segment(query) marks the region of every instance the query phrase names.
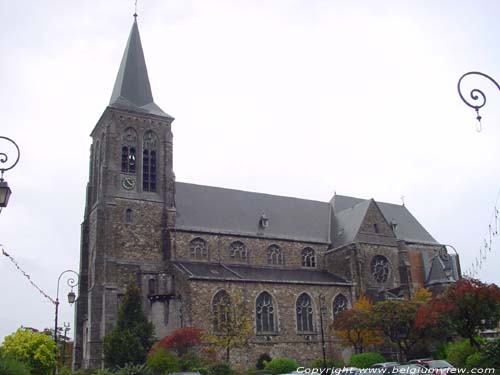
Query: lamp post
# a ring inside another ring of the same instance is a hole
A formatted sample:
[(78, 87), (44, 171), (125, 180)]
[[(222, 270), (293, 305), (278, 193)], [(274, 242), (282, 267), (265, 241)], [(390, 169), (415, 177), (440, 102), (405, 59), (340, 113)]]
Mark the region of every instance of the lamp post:
[(493, 78), (486, 74), (480, 72), (472, 71), (462, 75), (458, 82), (457, 87), (459, 95), (463, 102), (468, 106), (472, 108), (476, 111), (477, 116), (476, 117), (479, 123), (477, 129), (480, 132), (482, 128), (481, 120), (482, 118), (479, 113), (479, 109), (483, 107), (486, 103), (486, 97), (484, 93), (479, 89), (475, 88), (471, 90), (469, 94), (471, 99), (471, 103), (463, 96), (461, 87), (462, 81), (465, 77), (473, 76), (477, 76), (485, 78), (492, 82), (500, 92), (500, 86)]
[(15, 167), (19, 161), (20, 155), (20, 151), (18, 145), (11, 139), (7, 137), (0, 136), (0, 140), (4, 140), (14, 145), (16, 152), (17, 156), (16, 156), (14, 161), (11, 166), (2, 167), (2, 165), (8, 162), (9, 158), (6, 152), (0, 151), (0, 213), (3, 207), (7, 207), (8, 202), (12, 191), (11, 190), (7, 182), (3, 177), (4, 172), (9, 170)]
[[(75, 271), (69, 269), (64, 271), (59, 275), (57, 284), (57, 288), (55, 304), (55, 321), (54, 338), (56, 354), (56, 361), (57, 361), (57, 357), (58, 349), (57, 350), (58, 342), (58, 334), (57, 336), (58, 328), (58, 321), (59, 293), (60, 283), (62, 276), (68, 273), (73, 274), (68, 277), (66, 281), (67, 285), (72, 289), (68, 294), (68, 302), (71, 304), (76, 301), (76, 296), (74, 292), (73, 293), (73, 288), (77, 286), (79, 282), (79, 274)], [(57, 362), (56, 363), (56, 367), (54, 373), (57, 374), (58, 369)]]
[(322, 347), (323, 367), (324, 368), (326, 368), (326, 349), (324, 333), (323, 316), (326, 313), (327, 309), (325, 305), (325, 300), (324, 295), (320, 294), (319, 296), (320, 318), (321, 339)]

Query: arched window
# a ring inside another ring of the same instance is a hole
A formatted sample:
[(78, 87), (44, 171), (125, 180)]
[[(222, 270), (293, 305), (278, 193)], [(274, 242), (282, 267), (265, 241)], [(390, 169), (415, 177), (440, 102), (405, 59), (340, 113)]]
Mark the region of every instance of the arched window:
[(93, 167), (92, 165), (93, 171), (93, 201), (95, 202), (97, 199), (97, 193), (99, 189), (99, 185), (100, 183), (99, 179), (100, 157), (100, 145), (99, 141), (96, 141), (93, 156)]
[(231, 319), (231, 303), (230, 298), (228, 294), (225, 290), (221, 290), (216, 293), (212, 300), (212, 304), (213, 324), (215, 332), (220, 332), (224, 330), (224, 328)]
[(143, 147), (143, 191), (157, 192), (157, 136), (151, 131), (147, 131), (144, 136)]
[(137, 134), (134, 129), (129, 127), (124, 132), (122, 136), (122, 148), (121, 171), (125, 173), (135, 174), (136, 170), (136, 160), (137, 138)]
[(156, 291), (156, 280), (154, 278), (150, 278), (148, 281), (148, 293), (149, 295), (153, 295), (157, 294)]
[(311, 248), (307, 247), (302, 250), (301, 256), (302, 258), (302, 266), (305, 267), (312, 267), (312, 268), (316, 267), (315, 251)]
[(297, 300), (296, 305), (297, 331), (302, 332), (313, 332), (313, 310), (312, 303), (311, 299), (309, 295), (305, 293), (302, 293)]
[(248, 259), (248, 254), (245, 244), (240, 241), (236, 241), (230, 244), (230, 257), (236, 260), (241, 261), (245, 261), (245, 263)]
[(347, 310), (348, 306), (348, 301), (346, 297), (342, 294), (339, 294), (334, 298), (333, 303), (333, 310), (332, 308), (334, 320), (342, 311)]
[(132, 213), (132, 209), (128, 208), (125, 211), (125, 223), (130, 224), (132, 223), (133, 219)]
[(372, 258), (371, 265), (371, 272), (374, 279), (379, 283), (385, 283), (388, 279), (390, 269), (389, 262), (386, 257), (381, 255), (377, 255)]
[(277, 245), (274, 244), (268, 247), (268, 264), (275, 265), (283, 265), (283, 256), (281, 248)]
[(204, 239), (198, 237), (190, 241), (189, 247), (190, 253), (190, 258), (193, 259), (208, 259), (208, 250), (206, 242)]
[(274, 332), (276, 331), (275, 324), (275, 314), (273, 305), (273, 301), (271, 295), (267, 292), (262, 292), (258, 297), (256, 301), (256, 328), (258, 333)]

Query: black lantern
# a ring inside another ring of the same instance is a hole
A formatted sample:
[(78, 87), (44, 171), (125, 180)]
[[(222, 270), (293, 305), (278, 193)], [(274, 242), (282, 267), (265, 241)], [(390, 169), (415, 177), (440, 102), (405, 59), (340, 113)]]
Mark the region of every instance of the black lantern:
[(7, 182), (2, 179), (4, 178), (0, 179), (0, 208), (7, 207), (7, 205), (11, 194), (11, 190)]
[(71, 305), (72, 304), (76, 301), (76, 296), (72, 289), (68, 294), (68, 301)]
[[(10, 196), (12, 192), (7, 182), (3, 178), (4, 172), (9, 170), (15, 167), (19, 161), (20, 155), (20, 151), (18, 145), (11, 139), (0, 135), (0, 139), (2, 142), (6, 141), (8, 146), (9, 143), (15, 147), (15, 151), (16, 155), (14, 161), (9, 161), (9, 157), (6, 151), (2, 151), (0, 148), (0, 212), (3, 207), (7, 207)], [(4, 164), (12, 164), (9, 166), (4, 166)], [(12, 152), (12, 146), (10, 146), (11, 150)], [(4, 148), (3, 144), (1, 147)]]

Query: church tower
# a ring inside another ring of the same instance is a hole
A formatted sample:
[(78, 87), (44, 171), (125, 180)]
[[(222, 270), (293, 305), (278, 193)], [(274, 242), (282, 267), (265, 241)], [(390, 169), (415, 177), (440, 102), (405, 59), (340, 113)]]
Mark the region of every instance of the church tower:
[(170, 251), (168, 231), (173, 224), (175, 209), (174, 201), (175, 179), (172, 162), (173, 150), (171, 126), (174, 119), (154, 103), (135, 15), (109, 104), (98, 121), (91, 134), (92, 140), (85, 212), (82, 225), (79, 297), (76, 308), (75, 333), (74, 368), (101, 368), (103, 338), (114, 326), (120, 301), (126, 285), (133, 283), (139, 286), (143, 296), (143, 306), (154, 324), (159, 337), (178, 325), (180, 317), (179, 308), (173, 293), (172, 280), (170, 273)]

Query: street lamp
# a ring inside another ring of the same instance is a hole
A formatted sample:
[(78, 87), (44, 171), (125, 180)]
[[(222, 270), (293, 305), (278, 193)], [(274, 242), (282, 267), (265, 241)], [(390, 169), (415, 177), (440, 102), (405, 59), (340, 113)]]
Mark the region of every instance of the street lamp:
[(500, 86), (493, 78), (486, 74), (479, 72), (474, 71), (463, 74), (461, 78), (459, 79), (457, 87), (459, 95), (463, 102), (468, 106), (472, 108), (476, 111), (477, 116), (476, 117), (479, 123), (477, 130), (481, 131), (482, 126), (481, 121), (482, 118), (479, 113), (479, 109), (483, 107), (486, 103), (486, 97), (484, 93), (479, 89), (472, 89), (469, 94), (473, 102), (469, 102), (462, 94), (461, 85), (462, 81), (465, 77), (472, 76), (478, 76), (486, 78), (495, 85), (500, 92)]
[[(58, 319), (59, 295), (59, 291), (60, 283), (62, 276), (68, 273), (73, 274), (68, 277), (66, 281), (67, 285), (72, 289), (68, 294), (68, 302), (71, 304), (76, 301), (76, 296), (74, 292), (73, 293), (73, 288), (77, 286), (79, 282), (79, 274), (75, 271), (69, 269), (64, 271), (59, 275), (57, 284), (57, 288), (55, 304), (55, 321), (54, 338), (56, 354), (56, 361), (57, 359), (57, 352), (58, 338), (57, 334), (58, 328)], [(57, 374), (57, 362), (54, 374)]]
[[(18, 145), (11, 139), (7, 137), (1, 136), (0, 135), (0, 139), (12, 143), (15, 147), (17, 155), (13, 164), (7, 167), (0, 167), (0, 213), (2, 208), (7, 207), (10, 196), (12, 192), (7, 182), (3, 177), (4, 172), (13, 168), (17, 165), (20, 157), (20, 151)], [(8, 162), (9, 158), (6, 152), (0, 151), (0, 165), (4, 164)]]
[(323, 368), (326, 368), (326, 354), (325, 339), (324, 334), (323, 315), (327, 313), (327, 309), (325, 305), (325, 300), (324, 295), (321, 294), (319, 295), (320, 319), (321, 339), (322, 347), (323, 364)]

